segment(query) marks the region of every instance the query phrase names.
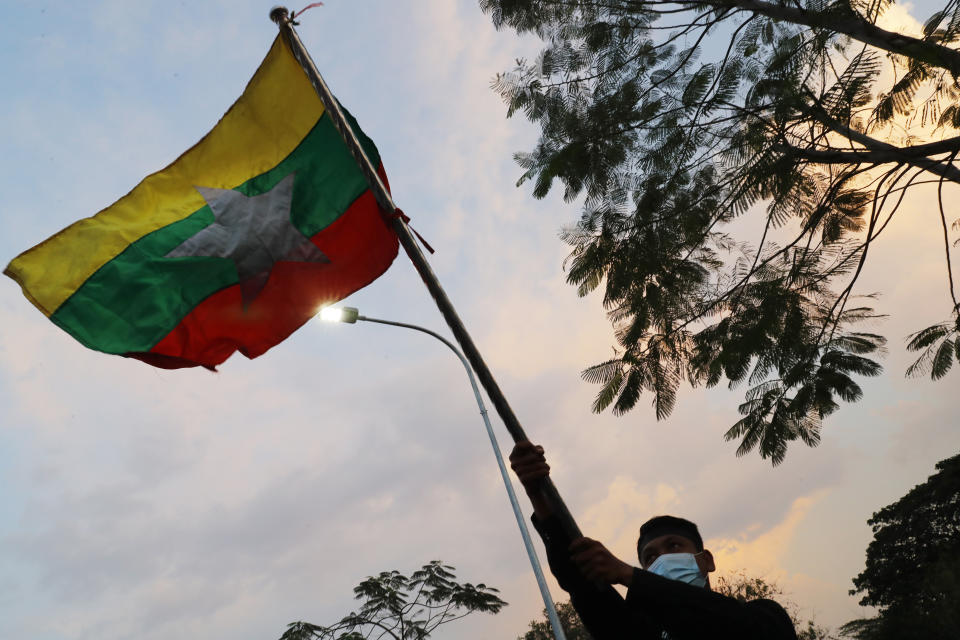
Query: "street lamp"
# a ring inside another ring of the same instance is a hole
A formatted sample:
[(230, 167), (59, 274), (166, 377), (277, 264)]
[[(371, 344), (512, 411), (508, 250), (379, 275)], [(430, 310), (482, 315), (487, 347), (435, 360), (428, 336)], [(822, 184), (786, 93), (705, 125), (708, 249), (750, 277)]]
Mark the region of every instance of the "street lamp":
[(351, 307), (324, 307), (319, 314), (321, 320), (328, 322), (338, 322), (351, 324), (362, 321), (407, 328), (430, 335), (443, 343), (456, 354), (465, 368), (499, 467), (503, 481), (515, 515), (527, 553), (539, 587), (556, 640), (566, 640), (539, 561), (522, 512), (508, 475), (504, 462), (473, 372), (466, 358), (453, 343), (433, 331), (417, 325), (367, 317), (359, 314), (358, 309)]

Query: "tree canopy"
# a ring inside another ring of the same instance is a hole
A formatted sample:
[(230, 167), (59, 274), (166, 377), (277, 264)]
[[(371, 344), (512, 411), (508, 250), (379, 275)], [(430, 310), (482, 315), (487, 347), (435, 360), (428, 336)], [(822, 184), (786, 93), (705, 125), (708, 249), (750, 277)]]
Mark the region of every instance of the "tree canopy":
[(496, 595), (498, 590), (483, 584), (459, 583), (455, 581), (454, 568), (439, 561), (432, 561), (407, 577), (395, 570), (381, 573), (374, 577), (369, 577), (354, 588), (355, 598), (363, 602), (361, 607), (330, 626), (322, 626), (302, 621), (291, 623), (280, 640), (363, 640), (369, 638), (391, 638), (395, 640), (425, 640), (439, 626), (478, 612), (498, 613), (507, 603)]
[[(630, 412), (644, 394), (650, 395), (658, 420), (671, 414), (679, 385), (748, 385), (740, 416), (724, 437), (739, 441), (738, 456), (755, 449), (778, 465), (794, 440), (814, 447), (820, 440), (822, 419), (863, 394), (857, 377), (878, 375), (886, 338), (868, 329), (879, 315), (869, 297), (854, 291), (873, 242), (887, 229), (906, 195), (922, 183), (938, 183), (939, 215), (933, 233), (942, 239), (944, 256), (942, 322), (912, 334), (907, 347), (920, 355), (907, 374), (942, 378), (960, 356), (960, 315), (950, 259), (958, 225), (944, 207), (943, 191), (960, 181), (960, 83), (960, 50), (960, 0), (947, 0), (915, 36), (880, 26), (891, 0), (709, 0), (677, 3), (660, 0), (480, 0), (496, 26), (536, 34), (545, 44), (537, 60), (518, 60), (515, 70), (498, 75), (494, 85), (508, 104), (508, 116), (520, 112), (540, 127), (541, 135), (533, 150), (516, 156), (535, 197), (542, 198), (559, 182), (568, 201), (583, 198), (582, 215), (562, 236), (572, 249), (566, 265), (568, 280), (583, 296), (600, 289), (618, 341), (614, 357), (586, 369), (583, 378), (599, 385), (594, 411)], [(753, 220), (756, 238), (745, 240), (743, 220)]]
[(866, 568), (853, 580), (855, 588), (850, 594), (864, 594), (859, 603), (881, 608), (877, 618), (850, 622), (844, 628), (851, 636), (867, 640), (884, 640), (888, 638), (922, 637), (934, 640), (960, 637), (960, 609), (957, 605), (960, 594), (960, 453), (936, 464), (937, 472), (897, 501), (874, 513), (868, 522), (875, 536), (867, 549)]

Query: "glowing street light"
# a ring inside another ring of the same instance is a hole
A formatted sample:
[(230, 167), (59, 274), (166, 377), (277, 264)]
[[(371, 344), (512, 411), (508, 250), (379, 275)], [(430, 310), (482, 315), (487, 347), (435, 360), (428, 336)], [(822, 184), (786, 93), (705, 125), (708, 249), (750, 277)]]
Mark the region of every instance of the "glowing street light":
[(327, 322), (355, 323), (359, 317), (358, 309), (351, 307), (335, 307), (327, 306), (320, 309), (320, 319)]

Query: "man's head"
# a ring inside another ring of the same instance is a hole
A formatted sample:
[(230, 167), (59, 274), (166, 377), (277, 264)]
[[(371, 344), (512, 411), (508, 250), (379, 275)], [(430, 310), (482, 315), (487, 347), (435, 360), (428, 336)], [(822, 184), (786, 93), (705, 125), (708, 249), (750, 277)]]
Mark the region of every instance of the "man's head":
[(683, 553), (693, 554), (700, 571), (704, 577), (715, 569), (713, 557), (709, 550), (705, 550), (702, 538), (695, 524), (687, 519), (665, 515), (652, 518), (641, 526), (637, 547), (638, 558), (643, 569), (648, 569), (661, 555)]

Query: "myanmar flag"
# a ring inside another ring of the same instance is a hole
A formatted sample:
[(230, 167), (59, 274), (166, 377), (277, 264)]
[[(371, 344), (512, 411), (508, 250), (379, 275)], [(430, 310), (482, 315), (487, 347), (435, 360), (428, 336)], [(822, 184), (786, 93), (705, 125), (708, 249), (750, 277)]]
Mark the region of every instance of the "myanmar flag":
[[(132, 191), (96, 215), (77, 222), (14, 259), (4, 272), (21, 285), (25, 295), (51, 320), (90, 349), (137, 358), (165, 369), (193, 366), (216, 367), (236, 350), (253, 359), (283, 340), (315, 314), (320, 306), (339, 300), (373, 281), (389, 267), (398, 252), (398, 241), (355, 162), (285, 40), (279, 36), (239, 99), (202, 140), (165, 168), (145, 178)], [(378, 151), (348, 114), (351, 126), (386, 184)]]

